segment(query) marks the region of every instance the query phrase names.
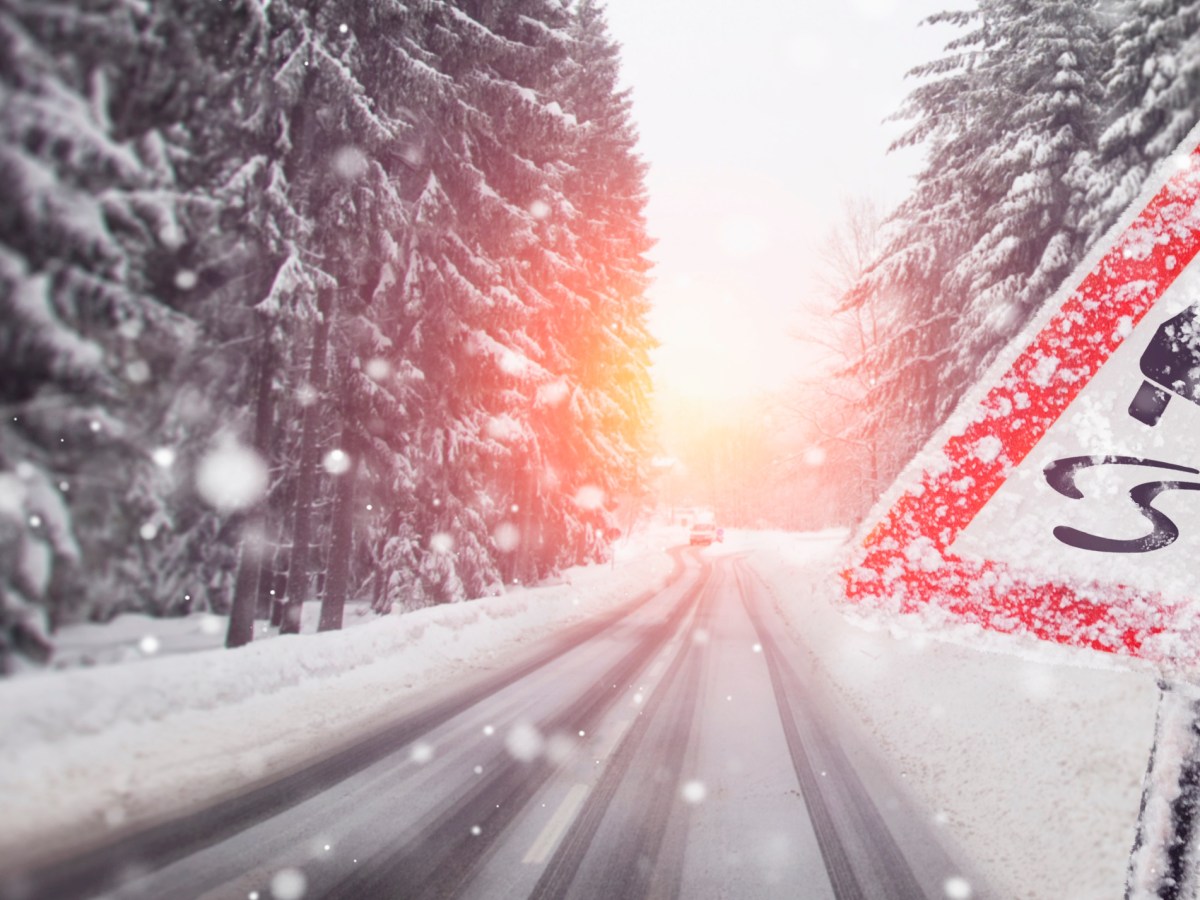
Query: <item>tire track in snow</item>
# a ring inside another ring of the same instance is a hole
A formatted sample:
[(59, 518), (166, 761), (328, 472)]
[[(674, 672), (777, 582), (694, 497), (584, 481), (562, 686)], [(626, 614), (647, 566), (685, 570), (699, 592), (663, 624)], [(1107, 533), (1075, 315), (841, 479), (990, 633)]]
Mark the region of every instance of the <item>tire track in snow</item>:
[(134, 877), (141, 877), (238, 834), (332, 788), (353, 775), (382, 760), (496, 692), (550, 664), (580, 644), (594, 639), (680, 581), (685, 576), (684, 547), (670, 549), (675, 564), (666, 582), (598, 617), (576, 624), (532, 656), (511, 668), (479, 678), (468, 690), (435, 701), (368, 736), (274, 780), (241, 791), (200, 810), (96, 844), (68, 858), (35, 863), (29, 870), (0, 873), (0, 898), (73, 900), (94, 897), (116, 889)]
[(739, 594), (762, 647), (792, 762), (831, 883), (838, 900), (921, 900), (942, 895), (925, 893), (895, 839), (837, 740), (831, 737), (825, 724), (802, 698), (811, 691), (791, 667), (767, 627), (745, 584), (747, 568), (741, 560), (733, 561)]
[[(644, 813), (636, 828), (628, 829), (613, 848), (606, 848), (603, 896), (634, 897), (655, 896), (677, 896), (682, 873), (682, 846), (673, 841), (662, 864), (662, 848), (669, 839), (668, 828), (672, 812), (678, 810), (678, 789), (698, 701), (704, 657), (692, 640), (697, 628), (708, 622), (715, 590), (709, 577), (697, 587), (700, 597), (695, 616), (683, 642), (653, 694), (616, 749), (614, 755), (530, 895), (530, 900), (549, 900), (565, 896), (579, 874), (613, 800), (626, 781), (635, 759), (654, 733), (662, 753), (649, 755), (663, 760), (661, 781), (645, 800)], [(676, 837), (686, 834), (686, 821), (673, 831)], [(639, 863), (645, 859), (660, 861), (653, 869)]]
[[(541, 788), (560, 769), (557, 764), (543, 757), (533, 764), (509, 758), (502, 766), (489, 769), (489, 774), (435, 820), (423, 824), (419, 836), (387, 854), (361, 860), (360, 870), (329, 885), (314, 885), (315, 892), (329, 900), (352, 900), (363, 897), (392, 896), (413, 900), (454, 897), (490, 855), (495, 842), (518, 817)], [(654, 658), (658, 650), (672, 639), (707, 587), (712, 567), (705, 563), (698, 581), (677, 601), (668, 619), (650, 631), (595, 682), (579, 701), (557, 715), (536, 724), (544, 735), (579, 729), (592, 731), (624, 695), (623, 689), (638, 678)], [(621, 749), (612, 763), (619, 765)]]

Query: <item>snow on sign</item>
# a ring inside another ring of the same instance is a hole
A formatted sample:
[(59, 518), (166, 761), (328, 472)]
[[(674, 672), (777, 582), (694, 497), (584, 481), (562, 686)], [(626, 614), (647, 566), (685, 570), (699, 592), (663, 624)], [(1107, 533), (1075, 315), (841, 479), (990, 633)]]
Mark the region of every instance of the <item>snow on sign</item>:
[(1196, 134), (1163, 168), (1125, 218), (994, 364), (884, 499), (885, 511), (863, 537), (844, 573), (848, 600), (868, 610), (919, 614), (933, 628), (947, 620), (1145, 659), (1170, 672), (1200, 671), (1200, 258), (1200, 154)]

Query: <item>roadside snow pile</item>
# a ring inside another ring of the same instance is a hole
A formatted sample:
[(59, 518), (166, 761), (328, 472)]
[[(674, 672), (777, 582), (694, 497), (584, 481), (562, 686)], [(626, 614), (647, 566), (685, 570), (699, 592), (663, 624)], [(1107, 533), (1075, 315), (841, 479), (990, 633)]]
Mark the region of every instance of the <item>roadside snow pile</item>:
[(1003, 898), (1106, 900), (1121, 896), (1137, 819), (1142, 782), (1152, 742), (1158, 693), (1153, 674), (1121, 668), (1128, 660), (985, 632), (974, 626), (951, 627), (938, 638), (913, 630), (901, 615), (864, 620), (843, 604), (838, 570), (845, 557), (840, 536), (829, 533), (822, 542), (812, 536), (768, 533), (743, 537), (744, 549), (760, 549), (749, 560), (767, 581), (800, 642), (810, 650), (818, 672), (873, 733), (876, 740), (938, 822), (943, 822)]
[[(271, 772), (278, 772), (351, 733), (377, 724), (413, 691), (498, 662), (540, 638), (627, 601), (664, 581), (673, 564), (663, 549), (680, 541), (680, 534), (655, 529), (618, 543), (615, 564), (570, 569), (560, 585), (516, 589), (503, 596), (379, 618), (343, 631), (273, 638), (233, 651), (219, 649), (172, 653), (224, 635), (224, 623), (145, 620), (118, 625), (115, 642), (96, 630), (74, 635), (75, 647), (124, 648), (135, 662), (46, 672), (0, 682), (0, 796), (5, 797), (5, 828), (0, 833), (0, 861), (18, 854), (24, 859), (53, 838), (56, 848), (96, 839), (106, 829), (151, 820), (186, 808), (199, 799), (225, 795)], [(149, 629), (161, 624), (162, 636)]]

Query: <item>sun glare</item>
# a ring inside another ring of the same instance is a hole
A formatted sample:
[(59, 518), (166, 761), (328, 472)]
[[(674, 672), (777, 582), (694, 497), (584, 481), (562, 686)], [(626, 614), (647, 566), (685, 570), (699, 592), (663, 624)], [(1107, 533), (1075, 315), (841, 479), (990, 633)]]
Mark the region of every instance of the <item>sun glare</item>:
[(659, 388), (681, 396), (701, 397), (728, 405), (766, 391), (777, 379), (779, 347), (767, 345), (762, 333), (762, 325), (731, 297), (712, 299), (696, 294), (655, 307), (655, 334), (661, 345), (654, 354), (654, 377)]

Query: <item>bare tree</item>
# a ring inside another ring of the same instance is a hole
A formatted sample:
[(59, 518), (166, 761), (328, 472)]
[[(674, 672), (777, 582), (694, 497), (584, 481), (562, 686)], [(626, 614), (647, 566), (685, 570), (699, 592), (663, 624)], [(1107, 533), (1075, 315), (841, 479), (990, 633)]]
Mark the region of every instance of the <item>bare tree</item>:
[(818, 375), (800, 383), (787, 405), (829, 456), (845, 513), (855, 521), (863, 515), (901, 462), (884, 448), (895, 446), (886, 427), (897, 411), (875, 408), (876, 389), (886, 376), (890, 315), (889, 298), (879, 293), (852, 291), (882, 249), (884, 212), (876, 201), (870, 198), (845, 199), (841, 218), (830, 230), (820, 248), (821, 267), (816, 274), (817, 292), (802, 309), (803, 326), (795, 331), (795, 337), (825, 353)]

